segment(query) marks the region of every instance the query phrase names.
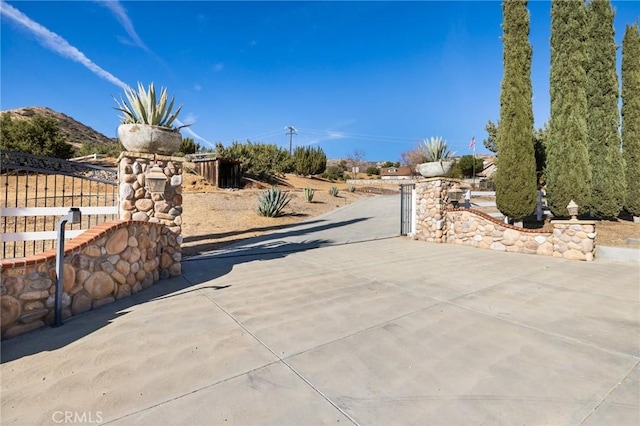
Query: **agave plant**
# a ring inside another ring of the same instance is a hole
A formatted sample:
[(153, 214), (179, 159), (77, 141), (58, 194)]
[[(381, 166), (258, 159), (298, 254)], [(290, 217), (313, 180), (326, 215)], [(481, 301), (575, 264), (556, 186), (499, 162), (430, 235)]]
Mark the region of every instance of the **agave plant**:
[(150, 84), (148, 90), (139, 82), (137, 91), (130, 87), (125, 88), (126, 101), (121, 98), (119, 102), (115, 97), (114, 100), (119, 106), (115, 109), (123, 113), (121, 117), (121, 124), (147, 124), (176, 129), (189, 126), (186, 125), (173, 128), (172, 124), (177, 118), (183, 106), (180, 106), (173, 112), (175, 98), (173, 96), (170, 102), (168, 102), (167, 88), (161, 87), (159, 98), (156, 97), (156, 91), (153, 83)]
[(278, 217), (289, 202), (291, 198), (288, 193), (283, 193), (280, 189), (275, 186), (260, 193), (258, 200), (258, 214), (262, 216), (271, 217)]
[(304, 188), (303, 193), (304, 193), (304, 197), (307, 202), (311, 203), (313, 199), (315, 191), (313, 188), (307, 187), (308, 188)]
[(334, 186), (333, 186), (328, 190), (329, 194), (333, 197), (337, 197), (339, 192), (338, 188)]
[(430, 140), (424, 139), (420, 147), (425, 162), (430, 162), (445, 161), (451, 159), (455, 153), (455, 152), (449, 150), (447, 143), (442, 137), (431, 137)]

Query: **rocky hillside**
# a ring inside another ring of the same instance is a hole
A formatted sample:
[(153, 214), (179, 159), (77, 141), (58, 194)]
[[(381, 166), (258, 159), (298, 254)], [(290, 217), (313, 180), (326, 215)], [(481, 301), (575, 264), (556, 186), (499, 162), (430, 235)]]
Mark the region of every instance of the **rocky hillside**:
[(64, 114), (45, 107), (24, 107), (24, 108), (2, 111), (2, 113), (9, 113), (13, 119), (30, 119), (37, 114), (56, 119), (60, 124), (60, 129), (66, 136), (66, 141), (78, 149), (83, 143), (104, 144), (112, 144), (117, 145), (118, 141), (114, 138), (109, 138), (89, 127)]

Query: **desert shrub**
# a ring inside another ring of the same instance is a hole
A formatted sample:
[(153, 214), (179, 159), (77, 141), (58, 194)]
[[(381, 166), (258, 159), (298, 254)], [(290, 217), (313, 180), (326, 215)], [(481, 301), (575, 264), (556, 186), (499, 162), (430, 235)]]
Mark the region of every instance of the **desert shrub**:
[(34, 115), (31, 120), (14, 120), (7, 112), (1, 115), (0, 124), (0, 149), (4, 151), (16, 151), (65, 159), (71, 158), (74, 153), (73, 147), (65, 141), (57, 120), (38, 114)]
[(326, 169), (326, 171), (322, 175), (323, 178), (331, 180), (343, 180), (344, 178), (344, 169), (339, 166), (331, 166)]
[(381, 168), (388, 168), (393, 167), (397, 168), (401, 167), (401, 166), (400, 162), (396, 162), (386, 161), (381, 165)]
[(348, 189), (348, 190), (350, 193), (354, 193), (356, 191), (356, 187), (354, 185), (350, 185)]
[(378, 175), (380, 174), (380, 170), (376, 167), (368, 167), (366, 170), (366, 174), (369, 176), (374, 175)]
[(190, 154), (194, 154), (201, 148), (199, 144), (194, 141), (194, 139), (187, 137), (183, 137), (185, 138), (182, 138), (181, 144), (179, 148), (179, 153), (184, 154), (182, 155)]
[(315, 148), (309, 147), (299, 147), (294, 151), (293, 160), (294, 170), (296, 174), (303, 176), (315, 175), (323, 172), (326, 167), (326, 155), (320, 147)]
[(248, 141), (245, 143), (241, 143), (234, 141), (230, 146), (224, 147), (220, 142), (216, 143), (216, 150), (217, 156), (226, 159), (240, 162), (242, 172), (263, 179), (268, 179), (274, 176), (280, 176), (286, 173), (293, 171), (293, 165), (292, 158), (288, 151), (278, 147), (274, 144), (254, 143)]
[(329, 191), (328, 191), (331, 196), (336, 197), (338, 196), (339, 191), (337, 187), (334, 186), (330, 188)]
[(304, 197), (306, 201), (307, 202), (311, 203), (313, 199), (315, 191), (314, 189), (308, 187), (303, 189)]
[(464, 177), (463, 173), (460, 167), (460, 165), (458, 161), (456, 161), (453, 166), (451, 174), (449, 177), (455, 179), (463, 179)]
[(110, 157), (118, 157), (120, 153), (125, 150), (119, 142), (111, 144), (99, 143), (86, 142), (81, 145), (81, 147), (77, 150), (75, 155), (79, 157), (84, 156), (95, 154), (102, 154), (106, 155)]
[[(484, 161), (482, 158), (475, 158), (471, 155), (464, 155), (456, 162), (459, 166), (460, 170), (464, 177), (473, 177), (474, 169), (476, 173), (483, 171)], [(475, 167), (473, 166), (475, 162)]]
[(271, 217), (278, 217), (290, 201), (290, 196), (288, 193), (284, 193), (278, 188), (275, 186), (260, 193), (258, 199), (258, 214), (262, 216)]

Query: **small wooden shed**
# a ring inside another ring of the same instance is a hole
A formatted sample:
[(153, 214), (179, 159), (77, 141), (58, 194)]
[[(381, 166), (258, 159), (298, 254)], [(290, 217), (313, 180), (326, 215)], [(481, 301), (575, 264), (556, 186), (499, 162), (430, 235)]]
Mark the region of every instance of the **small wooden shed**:
[(204, 158), (202, 159), (194, 159), (193, 161), (195, 166), (196, 172), (205, 178), (210, 183), (220, 188), (239, 188), (241, 184), (241, 163), (237, 161), (217, 158)]

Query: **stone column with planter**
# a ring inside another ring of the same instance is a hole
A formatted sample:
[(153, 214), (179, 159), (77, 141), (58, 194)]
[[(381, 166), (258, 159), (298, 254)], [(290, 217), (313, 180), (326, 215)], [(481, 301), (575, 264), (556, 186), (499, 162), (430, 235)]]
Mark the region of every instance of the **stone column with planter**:
[[(132, 220), (164, 224), (177, 235), (181, 235), (182, 215), (183, 210), (182, 201), (182, 175), (183, 169), (181, 158), (159, 155), (141, 153), (123, 152), (118, 159), (119, 187), (119, 217), (123, 220)], [(148, 189), (146, 183), (146, 177), (151, 169), (155, 164), (162, 170), (167, 179), (163, 193), (151, 193)]]
[(417, 200), (416, 211), (416, 238), (430, 242), (442, 243), (446, 242), (446, 234), (447, 228), (446, 213), (449, 201), (448, 196), (448, 191), (455, 187), (459, 187), (459, 180), (438, 177), (422, 180), (416, 183), (416, 196)]

